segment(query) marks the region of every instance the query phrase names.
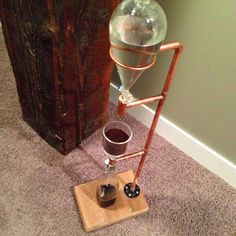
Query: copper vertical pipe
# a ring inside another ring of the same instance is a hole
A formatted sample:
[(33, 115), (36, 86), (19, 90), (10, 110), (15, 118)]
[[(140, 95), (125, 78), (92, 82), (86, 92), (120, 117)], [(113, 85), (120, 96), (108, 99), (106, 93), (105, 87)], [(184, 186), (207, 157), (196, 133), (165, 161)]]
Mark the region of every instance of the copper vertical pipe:
[(141, 158), (140, 162), (133, 181), (131, 190), (134, 191), (137, 179), (140, 175), (145, 159), (148, 153), (149, 148), (154, 134), (157, 123), (163, 107), (169, 89), (175, 72), (176, 66), (183, 48), (183, 46), (179, 43), (177, 42), (166, 45), (163, 45), (160, 50), (162, 51), (171, 50), (175, 49), (175, 52), (173, 56), (172, 60), (166, 79), (162, 92), (163, 100), (162, 98), (158, 104), (154, 118), (150, 129), (148, 135), (144, 150), (145, 151)]

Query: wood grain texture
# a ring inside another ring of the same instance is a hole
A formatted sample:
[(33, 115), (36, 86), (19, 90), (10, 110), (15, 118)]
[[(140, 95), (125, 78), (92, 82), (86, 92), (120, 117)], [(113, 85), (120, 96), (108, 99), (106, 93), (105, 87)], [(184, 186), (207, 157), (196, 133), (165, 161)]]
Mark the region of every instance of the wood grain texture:
[(66, 0), (44, 0), (40, 1), (28, 0), (0, 0), (0, 15), (5, 39), (15, 78), (24, 120), (30, 124), (44, 139), (61, 153), (66, 154), (74, 148), (83, 140), (106, 122), (108, 113), (109, 86), (113, 65), (108, 53), (109, 45), (108, 25), (112, 11), (120, 0)]
[(101, 208), (98, 204), (96, 198), (96, 194), (97, 180), (76, 186), (74, 190), (84, 227), (87, 232), (93, 231), (102, 227), (113, 224), (118, 222), (147, 212), (149, 207), (145, 198), (142, 192), (140, 194), (137, 198), (131, 199), (126, 196), (123, 191), (124, 186), (128, 183), (133, 181), (134, 175), (131, 170), (125, 172), (119, 173), (120, 180), (119, 185), (119, 192), (115, 204), (112, 205), (106, 208)]

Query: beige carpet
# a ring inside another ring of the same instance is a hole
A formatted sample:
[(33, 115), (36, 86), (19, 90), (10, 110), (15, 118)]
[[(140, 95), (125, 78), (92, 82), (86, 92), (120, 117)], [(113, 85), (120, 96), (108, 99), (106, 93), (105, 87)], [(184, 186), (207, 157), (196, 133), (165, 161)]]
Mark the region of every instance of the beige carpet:
[[(73, 193), (73, 186), (98, 177), (102, 170), (102, 162), (105, 158), (101, 146), (101, 130), (99, 130), (76, 150), (66, 156), (61, 155), (41, 139), (27, 124), (23, 122), (16, 92), (14, 79), (2, 36), (0, 36), (0, 156), (0, 236), (7, 236), (20, 235), (24, 236), (45, 235), (65, 236), (78, 235), (87, 235), (84, 231)], [(193, 160), (161, 138), (155, 135), (153, 144), (140, 180), (140, 187), (147, 197), (150, 208), (149, 212), (144, 215), (107, 227), (90, 234), (91, 235), (178, 235), (236, 235), (236, 190), (220, 179), (202, 167)], [(131, 151), (143, 144), (146, 128), (131, 117), (127, 117), (126, 121), (130, 124), (135, 133), (134, 138), (130, 146)], [(120, 163), (118, 171), (124, 170), (136, 167), (135, 159), (126, 163)], [(111, 112), (115, 107), (111, 106)]]

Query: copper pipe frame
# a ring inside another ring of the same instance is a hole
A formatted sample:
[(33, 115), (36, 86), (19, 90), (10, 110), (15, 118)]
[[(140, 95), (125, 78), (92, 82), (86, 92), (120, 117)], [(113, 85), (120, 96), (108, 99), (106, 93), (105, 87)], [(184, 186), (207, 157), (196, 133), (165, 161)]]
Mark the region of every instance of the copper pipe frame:
[[(145, 160), (149, 150), (154, 133), (165, 101), (176, 70), (176, 67), (183, 49), (182, 43), (177, 42), (171, 42), (173, 43), (166, 44), (161, 46), (159, 51), (164, 51), (175, 50), (167, 75), (162, 91), (161, 95), (153, 96), (147, 98), (137, 99), (133, 101), (127, 103), (122, 95), (119, 97), (118, 110), (118, 114), (122, 117), (125, 113), (127, 108), (130, 108), (136, 106), (145, 104), (156, 101), (159, 101), (156, 110), (150, 129), (148, 134), (144, 148), (142, 151), (127, 155), (123, 155), (123, 156), (117, 159), (117, 161), (126, 160), (130, 158), (135, 157), (141, 155), (141, 159), (133, 181), (131, 190), (134, 191), (137, 180), (141, 173), (143, 166)], [(126, 68), (133, 70), (133, 67), (129, 68), (129, 66), (125, 65)], [(111, 58), (116, 62), (117, 59)], [(112, 57), (112, 54), (110, 49), (110, 53)]]

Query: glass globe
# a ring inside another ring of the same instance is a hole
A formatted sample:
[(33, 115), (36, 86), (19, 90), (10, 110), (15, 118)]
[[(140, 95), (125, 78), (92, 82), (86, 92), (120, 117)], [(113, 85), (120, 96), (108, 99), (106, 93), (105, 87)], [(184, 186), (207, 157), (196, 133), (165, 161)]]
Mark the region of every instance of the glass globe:
[(165, 14), (161, 7), (153, 0), (124, 0), (117, 6), (112, 15), (109, 28), (110, 33), (111, 53), (112, 58), (116, 63), (122, 86), (120, 90), (128, 102), (134, 99), (129, 90), (145, 69), (151, 67), (155, 62), (156, 56), (160, 47), (163, 43), (167, 30), (167, 22)]

